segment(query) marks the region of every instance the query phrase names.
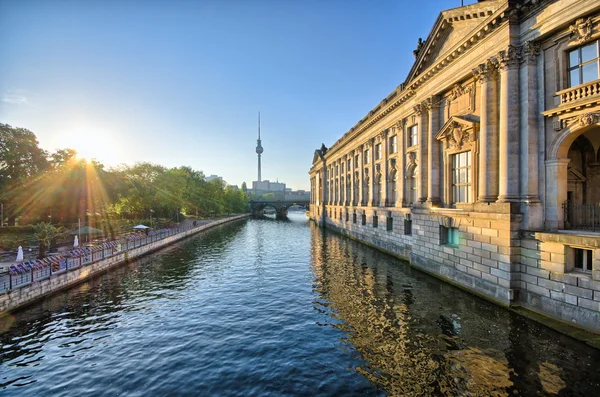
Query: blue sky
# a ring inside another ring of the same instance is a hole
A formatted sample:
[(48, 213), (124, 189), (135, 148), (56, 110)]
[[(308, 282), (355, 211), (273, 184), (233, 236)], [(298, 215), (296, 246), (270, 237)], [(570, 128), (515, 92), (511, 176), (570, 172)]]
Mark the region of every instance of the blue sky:
[(414, 60), (412, 53), (419, 37), (425, 38), (441, 10), (460, 6), (460, 0), (418, 1), (297, 0), (147, 1), (56, 1), (0, 0), (0, 122), (35, 131), (41, 146), (49, 151), (70, 146), (111, 166), (145, 160), (167, 166), (189, 165), (208, 174), (221, 174), (230, 185), (256, 180), (256, 153), (257, 111), (261, 110), (263, 179), (279, 180), (296, 189), (309, 189), (308, 173), (315, 148), (332, 144), (404, 80)]

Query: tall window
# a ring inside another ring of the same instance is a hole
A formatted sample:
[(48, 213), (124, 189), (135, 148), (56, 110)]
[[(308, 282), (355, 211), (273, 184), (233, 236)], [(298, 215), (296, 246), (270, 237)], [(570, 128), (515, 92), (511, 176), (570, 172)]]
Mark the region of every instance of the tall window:
[(410, 127), (409, 126), (408, 133), (409, 141), (408, 143), (409, 147), (414, 146), (418, 144), (418, 125), (414, 125)]
[(351, 168), (351, 161), (350, 157), (347, 161), (347, 171), (350, 172)]
[(599, 41), (598, 40), (580, 47), (569, 52), (569, 87), (573, 87), (582, 84), (598, 79), (600, 74), (599, 49)]
[(397, 136), (395, 135), (389, 138), (389, 143), (390, 153), (397, 153)]
[(381, 144), (377, 144), (375, 147), (375, 156), (376, 160), (380, 160), (382, 157), (382, 146)]
[(345, 165), (342, 161), (341, 166), (341, 173), (344, 173), (344, 165)]
[(417, 202), (417, 197), (418, 185), (417, 181), (418, 176), (418, 172), (416, 167), (414, 167), (411, 172), (407, 177), (408, 201), (409, 205)]
[(359, 166), (359, 155), (357, 155), (359, 154), (355, 155), (355, 168), (358, 168)]
[(364, 153), (364, 158), (363, 163), (365, 164), (369, 164), (370, 160), (370, 151), (368, 148)]
[(467, 203), (472, 201), (471, 192), (471, 185), (472, 181), (471, 170), (471, 152), (468, 151), (452, 155), (452, 178), (453, 200), (454, 203)]

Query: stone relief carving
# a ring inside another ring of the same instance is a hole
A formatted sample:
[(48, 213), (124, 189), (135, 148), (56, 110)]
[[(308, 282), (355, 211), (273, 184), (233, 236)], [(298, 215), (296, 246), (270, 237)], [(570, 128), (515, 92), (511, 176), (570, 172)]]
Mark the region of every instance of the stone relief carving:
[(454, 122), (452, 125), (452, 131), (449, 137), (449, 141), (450, 145), (457, 149), (461, 149), (464, 143), (464, 142), (468, 140), (470, 134), (466, 131), (460, 123)]
[(522, 47), (521, 52), (522, 60), (528, 63), (534, 63), (536, 60), (540, 52), (540, 45), (532, 41), (527, 41)]
[(421, 115), (424, 110), (425, 112), (425, 110), (422, 106), (422, 104), (418, 104), (413, 107), (414, 112), (418, 115)]
[(593, 29), (593, 24), (591, 18), (579, 18), (574, 24), (569, 27), (569, 31), (576, 41), (580, 43), (585, 41), (592, 37)]
[(521, 57), (521, 47), (516, 47), (510, 44), (509, 44), (506, 50), (501, 50), (498, 54), (499, 69), (504, 69), (511, 68), (517, 66)]
[(454, 100), (461, 96), (465, 93), (465, 90), (463, 86), (459, 83), (457, 83), (452, 89), (450, 97), (453, 101)]
[(389, 166), (391, 171), (396, 171), (397, 169), (397, 162), (395, 158), (394, 158), (390, 160), (390, 166)]
[(394, 125), (398, 131), (402, 131), (404, 128), (406, 121), (406, 119), (402, 119), (398, 121)]
[(493, 80), (495, 78), (498, 67), (498, 62), (497, 58), (490, 58), (485, 62), (472, 69), (472, 72), (477, 81), (481, 83)]
[(414, 152), (409, 152), (407, 156), (407, 160), (408, 166), (416, 166), (416, 153)]
[(582, 114), (576, 116), (559, 121), (557, 124), (558, 129), (555, 128), (555, 130), (560, 130), (569, 127), (583, 127), (592, 125), (600, 122), (600, 112), (590, 112)]

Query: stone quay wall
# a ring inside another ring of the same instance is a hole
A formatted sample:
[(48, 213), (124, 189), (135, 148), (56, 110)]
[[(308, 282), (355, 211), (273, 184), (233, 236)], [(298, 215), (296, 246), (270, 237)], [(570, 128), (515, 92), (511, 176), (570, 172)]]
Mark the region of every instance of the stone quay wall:
[[(596, 270), (600, 264), (600, 237), (583, 238), (579, 235), (571, 235), (538, 232), (524, 233), (519, 230), (522, 214), (511, 213), (510, 209), (485, 205), (490, 212), (482, 212), (482, 208), (470, 208), (463, 210), (437, 208), (423, 209), (411, 208), (361, 207), (325, 206), (326, 216), (317, 216), (317, 209), (312, 209), (309, 215), (313, 221), (322, 226), (408, 261), (414, 267), (461, 288), (505, 307), (522, 307), (595, 333), (600, 333), (600, 271), (594, 270), (593, 275), (571, 272), (565, 266), (569, 261), (571, 247), (582, 247), (593, 248), (593, 265)], [(459, 232), (458, 245), (444, 243), (440, 234), (445, 226), (457, 228)], [(409, 231), (405, 227), (406, 219), (410, 219)], [(453, 220), (451, 225), (444, 223), (449, 219)]]
[(0, 295), (0, 313), (12, 311), (27, 305), (46, 296), (79, 283), (118, 265), (125, 263), (170, 245), (198, 233), (222, 224), (247, 218), (251, 214), (244, 214), (226, 218), (211, 222), (147, 244), (139, 247), (123, 251), (107, 258), (96, 261), (76, 269), (52, 276), (51, 278), (35, 282), (24, 287), (11, 290), (5, 294)]

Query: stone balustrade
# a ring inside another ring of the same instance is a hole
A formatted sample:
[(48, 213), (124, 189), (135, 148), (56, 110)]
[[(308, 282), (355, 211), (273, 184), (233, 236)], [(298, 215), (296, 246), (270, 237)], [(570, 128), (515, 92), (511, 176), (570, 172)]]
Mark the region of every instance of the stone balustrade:
[(585, 99), (590, 97), (595, 96), (600, 94), (600, 79), (593, 81), (557, 92), (557, 95), (560, 96), (560, 104), (561, 106)]

